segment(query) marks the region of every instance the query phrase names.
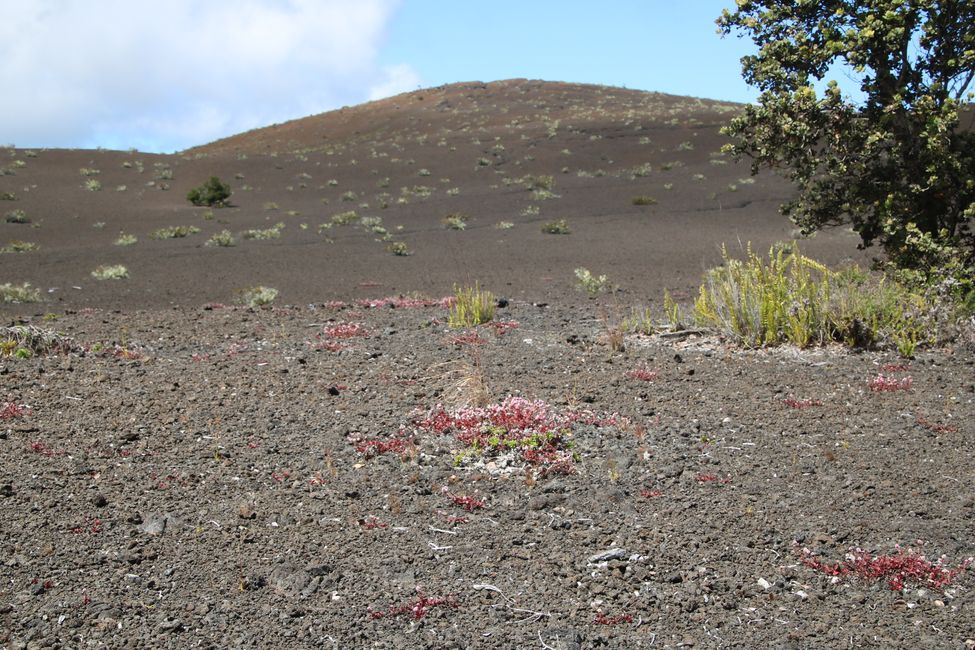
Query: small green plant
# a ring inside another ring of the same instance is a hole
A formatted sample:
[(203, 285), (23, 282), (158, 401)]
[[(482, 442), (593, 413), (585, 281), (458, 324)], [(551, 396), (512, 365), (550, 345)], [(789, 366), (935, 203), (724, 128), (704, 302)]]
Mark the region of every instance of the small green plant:
[(252, 308), (256, 308), (268, 305), (274, 301), (278, 294), (278, 290), (274, 288), (262, 286), (257, 286), (245, 289), (240, 292), (239, 297), (240, 302), (245, 305)]
[(92, 276), (99, 280), (117, 280), (124, 279), (129, 277), (128, 269), (122, 265), (100, 265), (90, 273)]
[(0, 248), (0, 253), (18, 253), (36, 251), (39, 247), (36, 243), (17, 240), (10, 241), (6, 247)]
[(412, 254), (404, 242), (391, 242), (386, 246), (386, 250), (394, 255), (399, 256), (408, 256)]
[(24, 210), (16, 209), (6, 213), (5, 220), (8, 223), (24, 224), (30, 221)]
[(114, 242), (115, 245), (120, 246), (126, 246), (133, 245), (138, 242), (138, 238), (134, 235), (120, 232), (119, 236)]
[(570, 229), (565, 219), (559, 219), (559, 220), (548, 222), (542, 225), (541, 229), (543, 233), (550, 234), (570, 234)]
[(88, 178), (84, 184), (85, 189), (89, 191), (100, 191), (102, 186), (100, 181), (95, 178)]
[(682, 316), (682, 312), (678, 303), (673, 298), (669, 291), (665, 289), (664, 296), (664, 310), (672, 331), (680, 331), (686, 328)]
[(286, 225), (282, 222), (278, 222), (273, 227), (266, 229), (251, 229), (245, 230), (242, 234), (242, 238), (250, 240), (268, 240), (280, 238), (281, 232)]
[(576, 284), (578, 288), (584, 290), (591, 295), (596, 295), (611, 288), (607, 275), (594, 276), (588, 268), (581, 267), (574, 270), (574, 273), (577, 280)]
[(466, 229), (467, 225), (468, 216), (460, 213), (452, 213), (444, 217), (443, 221), (445, 228), (452, 230), (458, 230), (462, 231)]
[(334, 215), (331, 219), (331, 223), (337, 225), (350, 225), (360, 220), (360, 218), (354, 210), (344, 212)]
[(26, 303), (37, 302), (41, 300), (41, 295), (39, 290), (32, 288), (28, 282), (18, 286), (10, 283), (0, 284), (0, 302), (5, 303)]
[(201, 232), (199, 228), (195, 226), (171, 226), (155, 230), (150, 236), (154, 239), (165, 239), (184, 238), (192, 234), (195, 234)]
[(221, 247), (231, 247), (235, 245), (235, 239), (230, 231), (225, 229), (218, 233), (213, 234), (205, 243), (204, 245), (210, 247), (216, 246)]
[(632, 198), (632, 204), (638, 206), (648, 206), (657, 204), (657, 200), (653, 197), (641, 195), (642, 196), (636, 196)]
[(223, 182), (217, 176), (211, 176), (206, 182), (190, 190), (187, 195), (187, 199), (194, 205), (199, 206), (221, 207), (227, 205), (228, 200), (232, 193), (229, 185)]
[(17, 200), (16, 195), (12, 192), (0, 192), (0, 200), (9, 201), (13, 201)]
[(624, 318), (621, 324), (623, 331), (627, 333), (635, 333), (649, 336), (655, 333), (656, 329), (650, 308), (645, 308), (641, 309), (633, 309), (628, 317)]
[(501, 230), (505, 230), (510, 229), (514, 227), (514, 223), (509, 221), (499, 221), (495, 226), (496, 229)]
[(452, 328), (465, 328), (472, 327), (489, 322), (493, 319), (495, 311), (495, 296), (490, 292), (481, 290), (478, 284), (473, 287), (454, 287), (455, 302), (450, 308), (448, 319), (448, 326)]

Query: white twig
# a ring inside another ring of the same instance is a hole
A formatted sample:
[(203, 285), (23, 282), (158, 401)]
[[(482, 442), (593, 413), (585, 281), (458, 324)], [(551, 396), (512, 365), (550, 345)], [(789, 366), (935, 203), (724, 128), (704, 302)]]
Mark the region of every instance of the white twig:
[(447, 530), (443, 529), (439, 529), (429, 525), (429, 529), (434, 532), (452, 535), (456, 535), (459, 534), (455, 531)]
[(428, 541), (428, 544), (432, 550), (436, 552), (450, 550), (452, 549), (452, 546), (437, 546), (434, 542)]

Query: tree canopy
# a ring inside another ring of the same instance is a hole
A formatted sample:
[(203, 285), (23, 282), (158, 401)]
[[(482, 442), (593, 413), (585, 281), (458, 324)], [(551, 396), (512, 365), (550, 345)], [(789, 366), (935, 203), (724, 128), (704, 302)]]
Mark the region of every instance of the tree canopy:
[[(736, 10), (725, 10), (717, 22), (720, 33), (749, 35), (759, 51), (742, 59), (743, 78), (762, 92), (758, 102), (747, 107), (724, 131), (735, 139), (728, 149), (738, 157), (751, 157), (753, 174), (762, 167), (779, 168), (799, 187), (798, 197), (781, 208), (807, 235), (826, 225), (851, 224), (865, 246), (880, 243), (896, 266), (926, 274), (935, 267), (951, 262), (970, 272), (975, 264), (975, 139), (971, 91), (975, 77), (975, 1), (961, 0), (738, 0)], [(836, 75), (848, 76), (859, 92), (843, 92)]]

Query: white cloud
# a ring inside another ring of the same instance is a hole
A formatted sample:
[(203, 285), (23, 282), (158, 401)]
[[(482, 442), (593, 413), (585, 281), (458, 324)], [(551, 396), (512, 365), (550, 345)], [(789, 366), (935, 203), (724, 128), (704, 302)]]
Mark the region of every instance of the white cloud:
[(0, 142), (29, 146), (107, 146), (170, 150), (184, 148), (247, 129), (295, 118), (416, 86), (419, 78), (407, 65), (380, 68), (377, 60), (384, 33), (399, 0), (173, 0), (153, 4), (124, 0), (35, 0), (6, 11), (0, 26), (0, 86), (5, 96), (0, 105)]
[(412, 67), (406, 64), (399, 64), (383, 67), (381, 79), (369, 89), (369, 100), (376, 100), (413, 90), (421, 83), (420, 77)]

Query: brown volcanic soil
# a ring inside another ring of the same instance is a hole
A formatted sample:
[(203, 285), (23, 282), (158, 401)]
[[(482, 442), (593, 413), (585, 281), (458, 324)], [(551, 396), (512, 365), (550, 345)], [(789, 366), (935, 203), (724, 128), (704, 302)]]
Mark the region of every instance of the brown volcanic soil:
[[(835, 564), (852, 548), (889, 556), (900, 545), (957, 567), (975, 553), (975, 484), (969, 443), (975, 385), (971, 347), (926, 352), (906, 366), (890, 354), (817, 350), (738, 351), (713, 338), (628, 335), (624, 352), (609, 350), (605, 324), (636, 305), (657, 302), (664, 287), (687, 293), (718, 256), (718, 243), (750, 240), (762, 247), (789, 234), (773, 207), (789, 190), (771, 177), (745, 184), (746, 169), (712, 162), (721, 105), (623, 90), (516, 81), (428, 90), (229, 139), (181, 156), (68, 151), (12, 152), (15, 176), (0, 176), (0, 192), (12, 191), (34, 224), (0, 224), (4, 238), (38, 242), (40, 252), (0, 255), (0, 283), (29, 281), (49, 292), (45, 304), (3, 306), (3, 312), (74, 338), (72, 354), (0, 361), (0, 637), (7, 647), (587, 648), (591, 647), (972, 648), (975, 613), (971, 570), (954, 576), (947, 588), (824, 574), (800, 561), (803, 546)], [(555, 433), (574, 443), (562, 473), (531, 465), (523, 452), (495, 453), (489, 440), (511, 427), (486, 431), (482, 453), (467, 452), (456, 428), (437, 431), (423, 424), (431, 410), (469, 398), (478, 358), (487, 402), (516, 411), (508, 396), (542, 400), (562, 419)], [(441, 305), (334, 303), (419, 290), (435, 297), (474, 279), (511, 299), (496, 317), (516, 329), (478, 328), (480, 345), (458, 344)], [(215, 211), (211, 221), (183, 201), (186, 190), (213, 172), (233, 182), (235, 207)], [(352, 209), (382, 221), (415, 255), (396, 258), (359, 225), (318, 230), (333, 214)], [(624, 291), (613, 300), (594, 301), (571, 288), (577, 266), (608, 274)], [(233, 249), (201, 246), (212, 232), (270, 226), (285, 221), (281, 240), (239, 242)], [(200, 305), (233, 300), (236, 289), (258, 283), (280, 288), (279, 307), (264, 310)], [(855, 240), (839, 232), (810, 241), (805, 249), (832, 263), (850, 254)], [(517, 177), (551, 173), (559, 198), (534, 201)], [(87, 274), (101, 263), (124, 263), (131, 279), (99, 283)], [(181, 240), (151, 240), (156, 227), (193, 224), (204, 231)], [(907, 391), (872, 392), (867, 383), (879, 373), (911, 384)], [(467, 231), (447, 231), (439, 220), (455, 211), (471, 215)], [(541, 223), (565, 217), (574, 231), (565, 237), (540, 233)], [(100, 169), (101, 192), (83, 190), (81, 167)], [(400, 187), (435, 188), (398, 206)], [(359, 324), (364, 335), (340, 339), (333, 326)], [(113, 246), (119, 229), (140, 237), (134, 247)], [(636, 208), (635, 195), (651, 195), (659, 204)], [(629, 177), (647, 161), (650, 175)], [(378, 193), (393, 197), (381, 211)]]
[[(0, 202), (0, 211), (25, 210), (32, 224), (0, 223), (0, 246), (14, 239), (38, 243), (37, 253), (0, 257), (0, 282), (29, 282), (50, 292), (47, 309), (98, 306), (132, 309), (233, 301), (238, 290), (258, 283), (280, 289), (279, 303), (298, 304), (417, 291), (441, 295), (460, 282), (480, 282), (517, 298), (550, 300), (572, 288), (574, 269), (583, 266), (623, 287), (632, 302), (658, 301), (664, 288), (683, 292), (695, 288), (703, 270), (718, 263), (723, 242), (736, 250), (751, 240), (759, 250), (790, 237), (791, 225), (776, 212), (789, 193), (788, 185), (769, 175), (750, 182), (747, 166), (729, 163), (718, 151), (724, 140), (717, 130), (737, 105), (618, 89), (519, 80), (486, 84), (460, 84), (418, 92), (259, 130), (173, 156), (105, 151), (9, 151), (0, 165), (16, 175), (0, 176), (0, 193), (13, 192), (18, 200)], [(234, 207), (214, 211), (211, 221), (184, 199), (187, 191), (212, 175), (231, 183)], [(379, 236), (360, 227), (334, 227), (320, 234), (318, 226), (353, 208), (360, 216), (381, 218), (386, 229), (414, 253), (408, 257), (391, 256)], [(834, 263), (856, 254), (854, 236), (841, 230), (807, 242), (807, 252)], [(537, 201), (520, 180), (528, 176), (553, 176), (555, 198)], [(89, 274), (99, 264), (124, 264), (131, 276), (123, 282), (97, 282)], [(157, 228), (195, 225), (201, 232), (181, 240), (154, 240), (149, 237)], [(268, 227), (284, 222), (280, 240), (241, 240), (243, 230)], [(204, 247), (206, 239), (227, 228), (239, 237), (234, 248)], [(543, 234), (541, 224), (565, 218), (573, 232), (567, 236)], [(447, 230), (441, 220), (454, 212), (470, 217), (466, 231)], [(99, 170), (100, 191), (86, 191), (81, 168)], [(120, 230), (139, 237), (137, 245), (113, 246)], [(633, 206), (634, 196), (651, 196), (657, 205)], [(494, 228), (501, 220), (515, 224), (508, 231)]]

